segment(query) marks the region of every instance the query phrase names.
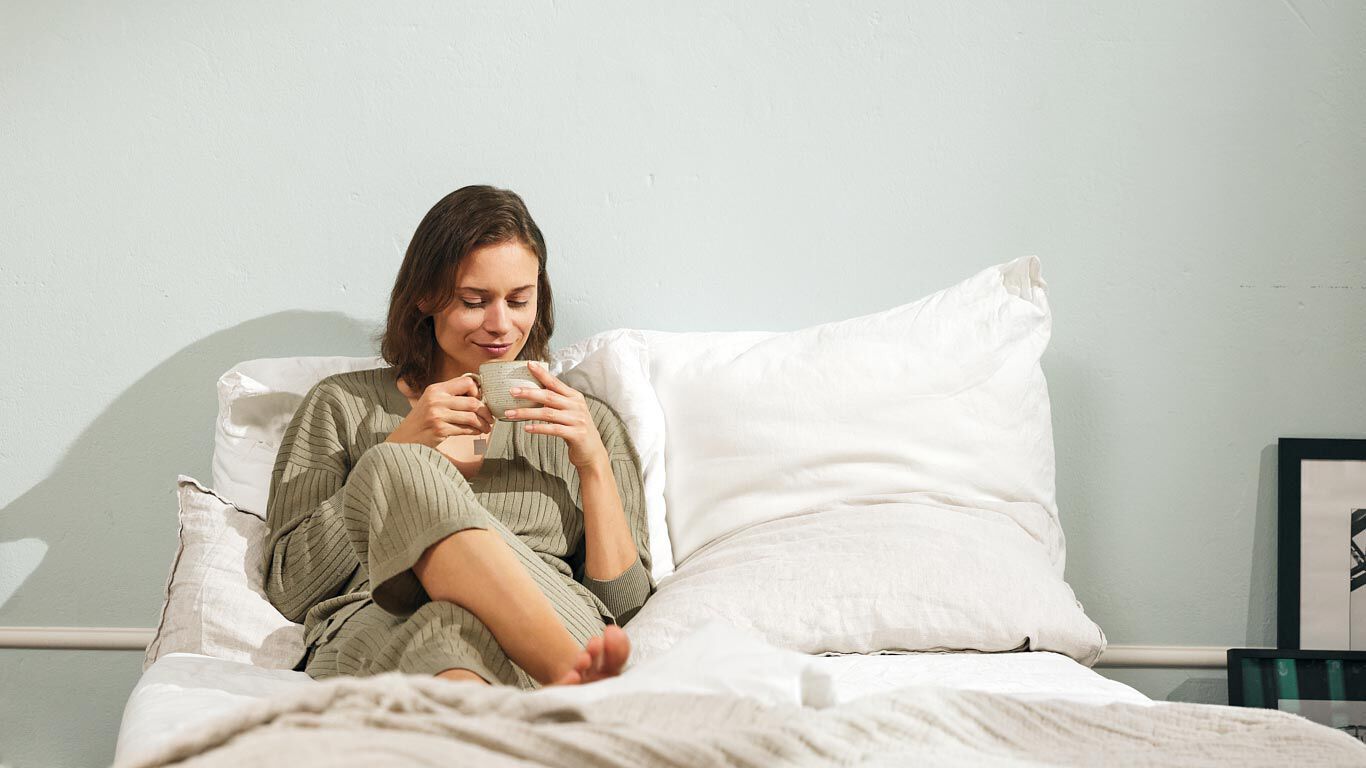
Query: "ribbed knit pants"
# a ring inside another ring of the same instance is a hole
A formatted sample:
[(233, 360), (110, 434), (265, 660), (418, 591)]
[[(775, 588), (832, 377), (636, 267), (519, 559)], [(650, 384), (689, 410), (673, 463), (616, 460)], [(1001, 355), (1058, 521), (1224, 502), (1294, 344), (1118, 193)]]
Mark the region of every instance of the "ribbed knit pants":
[(564, 584), (568, 577), (550, 566), (479, 502), (462, 473), (439, 452), (424, 445), (380, 443), (366, 451), (347, 476), (343, 516), (351, 543), (370, 576), (371, 598), (345, 620), (340, 628), (311, 652), (305, 671), (316, 679), (342, 675), (365, 676), (391, 671), (433, 675), (450, 668), (468, 669), (488, 681), (532, 689), (541, 685), (509, 659), (488, 628), (467, 609), (448, 601), (431, 600), (411, 569), (428, 547), (458, 531), (475, 528), (497, 531), (547, 597), (572, 636), (582, 645), (603, 631), (605, 622), (598, 610)]

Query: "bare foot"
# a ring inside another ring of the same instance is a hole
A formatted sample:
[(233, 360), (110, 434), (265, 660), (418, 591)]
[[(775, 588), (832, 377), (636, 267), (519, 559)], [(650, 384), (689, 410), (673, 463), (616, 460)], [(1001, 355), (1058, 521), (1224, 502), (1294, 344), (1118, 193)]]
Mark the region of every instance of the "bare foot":
[(629, 657), (630, 651), (630, 640), (624, 631), (616, 625), (607, 625), (602, 636), (591, 638), (584, 651), (581, 651), (571, 670), (549, 685), (567, 685), (589, 683), (619, 675)]

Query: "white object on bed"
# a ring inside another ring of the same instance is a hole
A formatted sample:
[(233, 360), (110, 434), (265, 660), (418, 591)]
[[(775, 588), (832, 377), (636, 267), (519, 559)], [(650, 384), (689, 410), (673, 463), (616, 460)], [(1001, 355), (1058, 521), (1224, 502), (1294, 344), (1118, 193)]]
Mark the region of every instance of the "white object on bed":
[(759, 523), (712, 541), (680, 564), (625, 627), (634, 642), (633, 657), (648, 661), (710, 621), (720, 620), (755, 634), (772, 645), (805, 653), (866, 653), (888, 650), (1056, 651), (1087, 665), (1095, 664), (1106, 643), (1100, 628), (1086, 616), (1068, 585), (1054, 574), (1045, 550), (1024, 531), (1041, 523), (1038, 519), (1014, 520), (1018, 516), (1044, 516), (1037, 504), (955, 499), (924, 493), (862, 497), (855, 502), (830, 505), (821, 512)]
[(144, 671), (160, 657), (175, 652), (199, 653), (269, 669), (292, 670), (304, 654), (303, 627), (284, 618), (264, 594), (264, 546), (267, 539), (265, 522), (252, 514), (245, 513), (192, 478), (180, 474), (177, 485), (179, 531), (177, 548), (169, 570), (161, 614), (153, 639), (144, 652)]
[(384, 361), (377, 357), (307, 356), (301, 357), (255, 359), (236, 364), (221, 376), (217, 382), (218, 414), (216, 421), (211, 483), (214, 490), (239, 508), (265, 520), (272, 471), (285, 430), (305, 395), (321, 379), (333, 374), (384, 366)]
[[(1114, 702), (1153, 703), (1135, 689), (1107, 679), (1062, 655), (1048, 653), (962, 654), (928, 653), (805, 657), (775, 649), (730, 627), (712, 624), (680, 642), (675, 653), (635, 665), (617, 683), (601, 682), (574, 691), (536, 693), (588, 700), (601, 697), (592, 688), (620, 694), (652, 689), (690, 692), (735, 693), (767, 703), (805, 703), (809, 706), (825, 706), (910, 685), (956, 688), (1005, 693), (1021, 697), (1062, 699), (1097, 704)], [(300, 671), (269, 670), (197, 654), (175, 653), (165, 656), (144, 673), (126, 702), (114, 759), (118, 763), (146, 753), (180, 733), (252, 701), (316, 682)]]
[(1049, 401), (1040, 359), (1051, 333), (1051, 318), (1038, 258), (1028, 257), (986, 269), (962, 282), (914, 302), (877, 313), (785, 333), (648, 333), (650, 378), (666, 418), (667, 513), (676, 566), (709, 541), (747, 525), (820, 510), (834, 503), (874, 496), (915, 492), (938, 493), (964, 499), (1037, 505), (1038, 513), (1016, 519), (1043, 549), (1061, 579), (1065, 548), (1055, 502), (1054, 458)]

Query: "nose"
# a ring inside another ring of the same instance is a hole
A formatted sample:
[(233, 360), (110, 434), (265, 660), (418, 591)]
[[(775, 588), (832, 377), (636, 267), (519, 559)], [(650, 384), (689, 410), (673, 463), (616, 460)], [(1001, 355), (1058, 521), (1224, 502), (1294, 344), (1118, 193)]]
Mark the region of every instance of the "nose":
[(491, 302), (484, 314), (483, 327), (488, 334), (500, 339), (510, 327), (510, 320), (507, 307), (501, 302)]

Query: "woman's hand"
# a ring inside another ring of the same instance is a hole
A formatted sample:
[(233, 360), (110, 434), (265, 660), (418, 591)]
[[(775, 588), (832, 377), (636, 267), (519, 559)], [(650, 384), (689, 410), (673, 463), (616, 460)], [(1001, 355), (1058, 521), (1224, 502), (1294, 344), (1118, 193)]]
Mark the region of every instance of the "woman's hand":
[[(450, 380), (433, 383), (422, 392), (409, 413), (385, 440), (390, 443), (416, 443), (436, 448), (450, 436), (485, 434), (492, 432), (494, 419), (491, 413), (478, 397), (477, 383), (471, 378), (462, 376)], [(411, 400), (417, 394), (400, 382), (401, 392)]]
[(609, 466), (609, 456), (582, 394), (562, 382), (539, 363), (531, 362), (528, 367), (532, 374), (545, 389), (511, 388), (510, 393), (515, 397), (539, 402), (542, 406), (507, 410), (504, 416), (509, 419), (541, 421), (546, 423), (525, 424), (524, 428), (527, 432), (552, 435), (562, 438), (568, 445), (570, 462), (580, 471), (596, 466)]

